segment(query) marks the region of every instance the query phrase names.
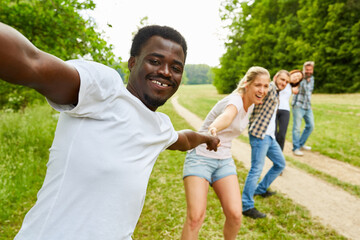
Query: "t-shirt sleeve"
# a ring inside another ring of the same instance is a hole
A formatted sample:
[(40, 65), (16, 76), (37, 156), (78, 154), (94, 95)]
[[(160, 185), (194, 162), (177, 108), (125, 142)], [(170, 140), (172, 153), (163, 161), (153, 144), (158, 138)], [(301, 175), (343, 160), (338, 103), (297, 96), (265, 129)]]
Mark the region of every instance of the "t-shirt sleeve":
[(164, 125), (163, 129), (168, 129), (169, 131), (169, 136), (168, 141), (165, 145), (163, 149), (163, 151), (167, 149), (170, 146), (175, 143), (178, 139), (178, 133), (174, 128), (172, 123), (170, 119), (166, 114), (159, 112), (157, 113), (162, 117), (163, 127)]
[(232, 94), (228, 96), (228, 101), (225, 107), (225, 108), (230, 105), (234, 105), (237, 109), (238, 112), (242, 109), (243, 105), (242, 99), (240, 95), (238, 94)]
[(168, 142), (167, 146), (165, 146), (164, 150), (165, 150), (173, 144), (178, 140), (178, 136), (179, 136), (177, 131), (175, 131), (174, 127), (171, 135), (171, 136), (169, 140), (169, 144)]
[(57, 104), (47, 99), (49, 103), (55, 110), (66, 113), (74, 117), (86, 117), (97, 118), (101, 116), (101, 113), (116, 96), (123, 91), (125, 87), (119, 74), (114, 70), (102, 64), (94, 62), (81, 60), (71, 60), (66, 63), (73, 65), (80, 75), (80, 87), (77, 105), (63, 105)]

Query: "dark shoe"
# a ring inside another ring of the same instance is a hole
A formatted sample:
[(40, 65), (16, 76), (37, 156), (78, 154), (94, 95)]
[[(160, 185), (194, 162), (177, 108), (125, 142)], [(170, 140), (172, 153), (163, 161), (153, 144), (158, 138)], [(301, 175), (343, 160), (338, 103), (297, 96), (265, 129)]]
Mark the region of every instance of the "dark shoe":
[(276, 192), (266, 191), (265, 193), (259, 194), (254, 194), (254, 196), (260, 196), (264, 198), (266, 198), (271, 197), (271, 196), (276, 194)]
[(252, 208), (248, 210), (242, 212), (243, 215), (254, 219), (261, 218), (265, 218), (266, 216), (266, 214), (259, 212), (256, 208)]

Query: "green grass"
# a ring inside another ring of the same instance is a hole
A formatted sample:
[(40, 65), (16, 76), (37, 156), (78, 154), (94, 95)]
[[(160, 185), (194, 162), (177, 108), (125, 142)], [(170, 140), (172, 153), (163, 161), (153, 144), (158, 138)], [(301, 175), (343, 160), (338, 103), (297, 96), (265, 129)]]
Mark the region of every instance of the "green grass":
[(205, 119), (206, 116), (215, 104), (221, 99), (227, 95), (218, 94), (214, 86), (212, 85), (182, 85), (176, 94), (179, 96), (178, 100), (181, 105), (193, 112), (197, 115), (203, 119)]
[[(28, 108), (23, 112), (17, 113), (10, 113), (0, 112), (0, 137), (1, 145), (0, 156), (1, 160), (0, 165), (0, 233), (1, 239), (8, 240), (12, 239), (20, 228), (24, 215), (36, 201), (36, 193), (40, 188), (44, 178), (48, 156), (48, 149), (52, 142), (56, 121), (56, 114), (48, 105)], [(182, 178), (182, 168), (185, 156), (185, 152), (173, 151), (165, 151), (160, 156), (151, 175), (143, 211), (134, 234), (134, 239), (179, 239), (185, 217), (186, 207)], [(257, 208), (269, 214), (269, 218), (258, 220), (244, 218), (242, 227), (239, 234), (239, 239), (345, 239), (311, 218), (308, 211), (280, 194), (268, 199), (256, 198)], [(207, 216), (200, 233), (199, 239), (222, 239), (222, 229), (224, 218), (220, 204), (212, 189), (209, 190)], [(169, 114), (177, 130), (191, 128), (184, 120), (175, 113), (170, 104), (167, 104), (159, 110)], [(237, 167), (239, 182), (242, 190), (247, 171), (241, 164), (237, 162)]]
[[(315, 129), (308, 140), (308, 144), (312, 146), (314, 150), (322, 154), (353, 165), (359, 167), (360, 165), (360, 123), (359, 119), (360, 113), (360, 94), (313, 94), (312, 98), (315, 121)], [(202, 118), (205, 118), (207, 114), (215, 103), (226, 95), (217, 94), (215, 87), (211, 85), (187, 85), (181, 87), (178, 94), (180, 103)], [(296, 167), (343, 189), (353, 195), (360, 197), (360, 186), (340, 181), (340, 180), (313, 168), (290, 157), (286, 156), (287, 161)], [(292, 128), (292, 117), (290, 114), (290, 120), (287, 135), (287, 141), (292, 142), (291, 130)], [(244, 142), (249, 141), (247, 136), (242, 135), (238, 138)], [(201, 107), (194, 103), (201, 102)]]
[[(165, 151), (159, 157), (154, 167), (149, 184), (144, 208), (134, 234), (134, 239), (180, 239), (182, 228), (186, 214), (186, 205), (182, 177), (183, 162), (185, 158), (185, 153), (177, 151)], [(243, 219), (242, 227), (239, 233), (239, 239), (345, 239), (334, 232), (321, 225), (317, 222), (311, 219), (309, 212), (300, 206), (296, 205), (290, 200), (278, 194), (269, 199), (256, 198), (257, 207), (264, 212), (268, 213), (269, 217), (265, 219), (255, 220), (247, 218)], [(218, 199), (213, 190), (209, 190), (207, 211), (205, 221), (201, 229), (199, 239), (223, 239), (222, 230), (225, 219)], [(189, 129), (190, 127), (184, 120), (175, 113), (170, 104), (167, 104), (159, 110), (164, 112), (170, 116), (176, 129)], [(244, 182), (248, 171), (243, 167), (241, 163), (237, 162), (238, 177), (241, 189), (243, 188)]]
[[(312, 98), (312, 105), (315, 121), (315, 128), (308, 141), (308, 144), (312, 146), (313, 150), (338, 160), (350, 163), (352, 165), (360, 167), (360, 94), (314, 94)], [(287, 141), (291, 141), (292, 137), (291, 131), (292, 127), (292, 115), (291, 117), (287, 137)]]
[(14, 235), (18, 231), (25, 214), (29, 210), (36, 200), (36, 195), (43, 182), (46, 169), (46, 164), (48, 160), (48, 150), (51, 145), (57, 120), (56, 117), (56, 112), (46, 105), (27, 108), (24, 112), (14, 113), (10, 113), (0, 112), (0, 140), (1, 144), (0, 151), (0, 229), (0, 233), (1, 239), (13, 239)]
[[(315, 129), (309, 138), (307, 144), (311, 145), (313, 150), (325, 155), (350, 164), (360, 168), (360, 94), (313, 94), (312, 99), (312, 105), (315, 121)], [(187, 85), (181, 86), (178, 94), (179, 98), (179, 103), (204, 119), (216, 102), (225, 96), (217, 93), (215, 87), (211, 85)], [(292, 127), (292, 117), (291, 115), (286, 140), (292, 141), (291, 131)]]
[(355, 196), (360, 197), (360, 186), (341, 181), (338, 179), (330, 175), (315, 169), (310, 166), (306, 164), (296, 160), (289, 156), (285, 156), (287, 163), (290, 163), (291, 165), (303, 170), (312, 175), (322, 179), (328, 182), (341, 188), (351, 194)]

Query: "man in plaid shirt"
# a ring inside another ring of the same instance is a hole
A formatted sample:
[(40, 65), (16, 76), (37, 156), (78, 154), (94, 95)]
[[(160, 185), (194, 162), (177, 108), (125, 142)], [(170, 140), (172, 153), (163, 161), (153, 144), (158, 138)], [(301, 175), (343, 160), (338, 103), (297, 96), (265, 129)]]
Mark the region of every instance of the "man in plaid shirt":
[[(285, 160), (281, 148), (275, 138), (275, 133), (276, 123), (275, 125), (276, 113), (279, 102), (279, 92), (285, 88), (290, 79), (290, 75), (288, 71), (284, 70), (280, 70), (277, 74), (276, 79), (270, 83), (268, 93), (262, 104), (255, 106), (249, 121), (249, 137), (252, 150), (251, 157), (251, 167), (246, 179), (242, 197), (243, 211), (243, 215), (256, 219), (266, 217), (266, 214), (259, 212), (254, 206), (254, 195), (259, 195), (263, 197), (270, 197), (276, 193), (267, 190), (270, 185), (283, 170), (285, 166)], [(273, 165), (259, 184), (257, 184), (264, 166), (266, 155), (273, 163)]]
[[(314, 78), (313, 74), (314, 66), (314, 62), (309, 61), (304, 63), (303, 70), (305, 78), (300, 82), (299, 91), (293, 98), (292, 101), (293, 125), (292, 135), (293, 137), (293, 154), (299, 156), (303, 156), (303, 152), (300, 150), (311, 150), (311, 146), (306, 146), (305, 144), (307, 140), (314, 128), (314, 118), (313, 113), (311, 107), (311, 95), (313, 91), (314, 87)], [(305, 121), (305, 127), (302, 133), (302, 135), (300, 130), (302, 119), (306, 120)]]

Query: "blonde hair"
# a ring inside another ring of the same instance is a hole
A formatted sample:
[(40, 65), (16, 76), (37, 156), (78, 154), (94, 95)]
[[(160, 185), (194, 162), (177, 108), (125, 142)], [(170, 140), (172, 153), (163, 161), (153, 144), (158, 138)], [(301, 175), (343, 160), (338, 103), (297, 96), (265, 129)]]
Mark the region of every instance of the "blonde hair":
[(237, 88), (232, 92), (235, 93), (239, 93), (241, 96), (245, 91), (245, 87), (249, 85), (260, 75), (266, 75), (269, 79), (270, 82), (270, 74), (267, 69), (257, 66), (252, 66), (254, 67), (250, 67), (243, 78), (239, 81)]

